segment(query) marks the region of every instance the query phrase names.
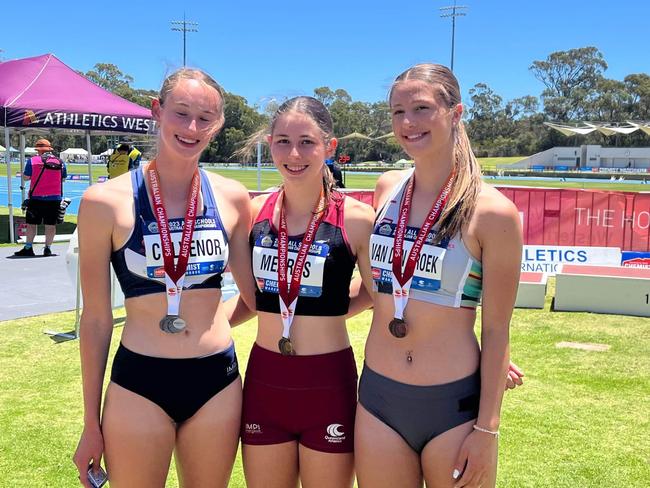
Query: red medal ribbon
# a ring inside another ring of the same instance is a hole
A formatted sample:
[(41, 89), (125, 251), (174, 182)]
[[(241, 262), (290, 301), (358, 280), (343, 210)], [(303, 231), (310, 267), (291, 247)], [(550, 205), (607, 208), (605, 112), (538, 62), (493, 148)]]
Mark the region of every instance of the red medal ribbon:
[(403, 312), (408, 298), (411, 280), (424, 243), (431, 229), (435, 224), (448, 199), (451, 189), (454, 172), (452, 171), (448, 177), (419, 231), (405, 263), (403, 272), (402, 266), (404, 238), (410, 213), (415, 183), (415, 174), (412, 175), (405, 191), (403, 199), (400, 205), (392, 256), (393, 290), (396, 312), (394, 317), (402, 319)]
[(321, 188), (321, 193), (312, 217), (300, 245), (294, 265), (290, 282), (288, 282), (288, 230), (284, 208), (284, 192), (280, 196), (281, 202), (278, 241), (278, 288), (282, 321), (283, 321), (283, 337), (289, 338), (289, 333), (299, 292), (302, 275), (309, 249), (314, 240), (316, 233), (325, 213), (323, 210), (325, 202), (324, 192)]
[(200, 186), (200, 178), (198, 169), (195, 170), (190, 187), (188, 205), (186, 210), (177, 262), (174, 265), (174, 251), (166, 212), (160, 188), (159, 177), (156, 167), (155, 159), (149, 166), (147, 171), (149, 179), (155, 216), (161, 241), (163, 259), (167, 285), (168, 307), (169, 314), (178, 315), (178, 304), (175, 311), (170, 309), (173, 304), (169, 302), (169, 298), (173, 298), (172, 302), (180, 303), (180, 296), (189, 258), (193, 233), (196, 219)]

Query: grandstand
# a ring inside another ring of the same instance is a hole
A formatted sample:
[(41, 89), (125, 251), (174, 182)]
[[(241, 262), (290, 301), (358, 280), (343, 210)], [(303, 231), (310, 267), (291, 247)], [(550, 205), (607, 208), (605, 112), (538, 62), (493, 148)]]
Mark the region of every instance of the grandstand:
[[(570, 147), (555, 147), (528, 157), (514, 164), (508, 166), (508, 169), (527, 169), (535, 171), (578, 171), (593, 172), (608, 171), (638, 173), (645, 173), (650, 172), (650, 147), (603, 147), (599, 145), (581, 145)], [(606, 136), (627, 135), (640, 130), (650, 136), (650, 122), (637, 122), (629, 121), (625, 124), (617, 125), (594, 122), (585, 122), (579, 126), (572, 126), (547, 122), (543, 124), (567, 136), (575, 136), (584, 135), (597, 131)]]
[(611, 170), (627, 172), (650, 172), (650, 147), (636, 148), (604, 147), (597, 145), (583, 145), (575, 147), (555, 147), (528, 157), (516, 163), (507, 166), (508, 169), (519, 169), (565, 171), (576, 171), (597, 172), (603, 170)]

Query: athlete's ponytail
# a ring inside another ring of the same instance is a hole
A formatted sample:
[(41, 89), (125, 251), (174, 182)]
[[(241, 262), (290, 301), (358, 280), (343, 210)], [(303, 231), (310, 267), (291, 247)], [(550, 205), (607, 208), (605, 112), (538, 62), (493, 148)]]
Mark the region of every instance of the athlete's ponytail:
[[(482, 183), (480, 166), (471, 148), (462, 120), (459, 120), (455, 126), (453, 135), (454, 139), (453, 162), (455, 173), (451, 191), (446, 205), (439, 219), (439, 229), (435, 239), (437, 243), (446, 238), (450, 239), (461, 231), (464, 224), (469, 221), (475, 208)], [(437, 64), (418, 64), (408, 69), (396, 78), (389, 94), (389, 102), (394, 88), (398, 83), (410, 80), (417, 80), (425, 82), (431, 85), (442, 104), (453, 110), (461, 101), (459, 84), (455, 76), (447, 67)]]

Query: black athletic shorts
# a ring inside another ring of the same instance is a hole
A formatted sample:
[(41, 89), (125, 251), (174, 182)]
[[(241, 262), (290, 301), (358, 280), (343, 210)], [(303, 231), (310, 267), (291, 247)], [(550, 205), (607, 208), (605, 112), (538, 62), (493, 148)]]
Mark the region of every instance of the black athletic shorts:
[(60, 200), (46, 200), (30, 199), (26, 212), (26, 223), (34, 225), (44, 224), (47, 225), (56, 225), (60, 206)]

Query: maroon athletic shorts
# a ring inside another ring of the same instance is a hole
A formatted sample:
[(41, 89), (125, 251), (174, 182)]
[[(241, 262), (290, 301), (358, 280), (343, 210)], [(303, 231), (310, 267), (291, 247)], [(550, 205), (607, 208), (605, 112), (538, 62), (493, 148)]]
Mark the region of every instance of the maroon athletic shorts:
[(243, 444), (256, 445), (269, 445), (295, 441), (313, 450), (331, 453), (352, 453), (354, 445), (354, 425), (357, 397), (357, 371), (352, 347), (332, 353), (304, 356), (283, 356), (279, 353), (264, 349), (255, 344), (252, 349), (245, 375), (241, 436)]

